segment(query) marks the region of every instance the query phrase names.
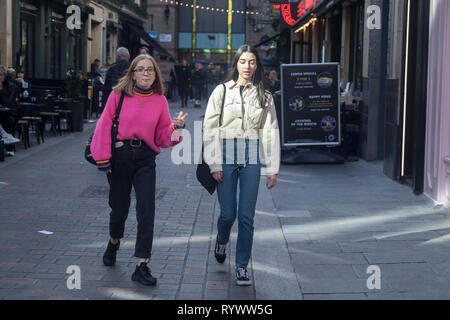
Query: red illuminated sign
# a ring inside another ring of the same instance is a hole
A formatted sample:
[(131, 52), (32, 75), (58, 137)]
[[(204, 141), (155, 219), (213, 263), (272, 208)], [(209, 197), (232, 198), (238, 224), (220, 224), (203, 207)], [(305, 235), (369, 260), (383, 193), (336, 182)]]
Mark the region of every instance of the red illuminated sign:
[(285, 22), (289, 25), (291, 26), (295, 25), (298, 20), (304, 17), (307, 12), (312, 9), (315, 5), (324, 0), (302, 0), (298, 2), (296, 15), (297, 16), (293, 17), (291, 7), (291, 3), (278, 4), (274, 5), (273, 4), (273, 9), (277, 10), (281, 9), (281, 13)]

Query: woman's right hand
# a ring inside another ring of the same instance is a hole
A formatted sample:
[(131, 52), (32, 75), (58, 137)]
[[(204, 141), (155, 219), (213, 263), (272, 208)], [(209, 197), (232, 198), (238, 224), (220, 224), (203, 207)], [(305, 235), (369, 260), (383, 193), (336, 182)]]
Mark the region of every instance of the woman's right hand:
[(111, 174), (112, 172), (111, 168), (110, 170), (106, 171), (106, 174)]
[(223, 171), (216, 171), (218, 172), (213, 172), (212, 174), (214, 179), (218, 182), (220, 183), (223, 182)]

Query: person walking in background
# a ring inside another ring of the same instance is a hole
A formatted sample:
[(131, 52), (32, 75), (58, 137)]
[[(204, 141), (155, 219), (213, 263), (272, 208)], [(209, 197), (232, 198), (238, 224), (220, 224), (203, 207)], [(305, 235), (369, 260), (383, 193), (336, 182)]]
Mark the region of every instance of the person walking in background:
[(206, 84), (205, 80), (206, 80), (205, 74), (203, 70), (202, 69), (202, 65), (199, 61), (195, 63), (195, 68), (192, 72), (192, 77), (191, 75), (192, 82), (192, 86), (194, 91), (195, 107), (197, 108), (201, 107), (202, 92)]
[(216, 69), (215, 76), (215, 82), (218, 84), (224, 81), (226, 77), (226, 75), (224, 71), (222, 71), (222, 67), (219, 65), (217, 65), (215, 69)]
[(91, 73), (90, 73), (93, 78), (99, 71), (100, 65), (100, 61), (99, 59), (95, 59), (93, 63), (91, 65)]
[(107, 99), (111, 93), (112, 89), (127, 72), (130, 65), (129, 58), (130, 60), (130, 55), (128, 49), (124, 47), (117, 48), (117, 62), (108, 70), (106, 75), (105, 82), (102, 94), (104, 102), (105, 107)]
[(188, 101), (189, 89), (191, 85), (191, 74), (189, 66), (187, 60), (182, 60), (182, 61), (181, 65), (176, 66), (176, 76), (178, 84), (179, 92), (181, 100), (181, 107), (183, 108), (188, 106)]
[(140, 54), (145, 54), (149, 55), (150, 53), (150, 51), (148, 47), (144, 46), (142, 46), (141, 48), (140, 46), (139, 53)]
[(281, 84), (279, 79), (278, 81), (278, 76), (276, 70), (271, 70), (269, 73), (268, 78), (269, 86), (269, 90), (272, 94), (281, 89)]
[[(155, 160), (162, 148), (168, 148), (180, 142), (181, 134), (178, 129), (184, 128), (184, 124), (187, 114), (180, 113), (177, 117), (171, 120), (168, 104), (163, 91), (163, 82), (160, 70), (154, 58), (148, 55), (140, 55), (133, 60), (127, 73), (114, 88), (108, 99), (105, 109), (96, 127), (91, 145), (92, 154), (97, 163), (99, 170), (106, 172), (110, 187), (109, 198), (109, 204), (111, 208), (109, 228), (110, 234), (110, 239), (103, 257), (103, 264), (110, 267), (115, 264), (117, 251), (120, 246), (120, 239), (124, 237), (125, 222), (127, 218), (130, 204), (130, 194), (133, 186), (136, 193), (136, 199), (137, 235), (134, 255), (139, 259), (131, 279), (145, 285), (156, 285), (157, 280), (152, 276), (147, 264), (151, 256), (153, 237), (155, 213), (155, 193), (156, 189)], [(111, 146), (111, 130), (115, 113), (121, 99), (124, 99), (119, 117), (119, 125), (116, 145)], [(115, 148), (114, 157), (111, 160), (111, 147)]]
[(172, 68), (170, 72), (170, 89), (171, 97), (172, 101), (176, 102), (178, 99), (178, 88), (176, 74), (174, 70), (174, 68)]
[[(276, 184), (280, 161), (280, 150), (277, 118), (273, 97), (264, 87), (264, 73), (262, 65), (255, 49), (247, 45), (243, 45), (238, 50), (234, 58), (230, 72), (224, 84), (216, 87), (209, 99), (204, 120), (204, 159), (217, 183), (217, 193), (220, 206), (220, 214), (217, 224), (218, 231), (215, 248), (215, 255), (217, 262), (222, 263), (226, 260), (226, 252), (231, 230), (237, 215), (238, 219), (238, 234), (236, 248), (236, 281), (238, 285), (252, 285), (247, 272), (247, 267), (251, 254), (254, 228), (253, 224), (261, 172), (261, 165), (259, 149), (261, 145), (266, 166), (265, 170), (267, 175), (266, 185), (268, 189), (273, 188)], [(239, 203), (237, 203), (238, 181), (239, 183)]]
[(209, 98), (213, 90), (216, 86), (218, 83), (216, 74), (216, 70), (214, 66), (214, 63), (210, 62), (208, 65), (206, 72), (206, 76), (207, 94), (207, 98)]

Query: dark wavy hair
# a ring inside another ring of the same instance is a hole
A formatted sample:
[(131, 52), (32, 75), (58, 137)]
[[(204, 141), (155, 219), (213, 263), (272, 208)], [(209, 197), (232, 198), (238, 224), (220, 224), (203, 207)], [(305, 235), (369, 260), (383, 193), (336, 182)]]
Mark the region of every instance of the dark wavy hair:
[(265, 107), (266, 100), (265, 79), (264, 70), (262, 64), (255, 48), (249, 45), (242, 45), (237, 51), (233, 59), (232, 65), (229, 72), (225, 82), (232, 80), (237, 81), (239, 77), (239, 73), (237, 67), (240, 58), (243, 53), (248, 52), (252, 53), (256, 56), (257, 67), (252, 77), (252, 84), (257, 87), (258, 98), (261, 107)]

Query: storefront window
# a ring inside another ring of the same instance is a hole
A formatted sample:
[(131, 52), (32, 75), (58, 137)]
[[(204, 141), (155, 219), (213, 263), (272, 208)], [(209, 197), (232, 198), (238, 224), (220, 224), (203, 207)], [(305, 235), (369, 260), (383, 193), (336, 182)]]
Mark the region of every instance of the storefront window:
[(21, 21), (21, 28), (20, 32), (21, 36), (20, 43), (20, 59), (19, 63), (20, 67), (24, 68), (26, 73), (28, 77), (34, 77), (35, 73), (34, 64), (35, 66), (34, 60), (34, 56), (31, 51), (34, 47), (34, 27), (33, 29), (34, 23), (33, 18), (25, 15), (23, 15)]
[(53, 79), (59, 79), (61, 74), (61, 25), (57, 24), (54, 24), (53, 27), (51, 41), (52, 39), (52, 46), (51, 55), (52, 55), (50, 63), (50, 72), (52, 76)]
[(106, 57), (107, 61), (105, 61), (106, 63), (107, 64), (111, 62), (111, 33), (109, 32), (107, 32), (106, 39)]
[(355, 90), (356, 90), (362, 93), (363, 91), (362, 71), (363, 67), (363, 50), (364, 28), (364, 19), (365, 21), (364, 7), (363, 3), (356, 7), (356, 16), (358, 17), (358, 21), (356, 31), (355, 30), (356, 36), (355, 64), (354, 80), (355, 78)]
[(73, 31), (68, 41), (68, 49), (69, 47), (67, 59), (68, 63), (68, 70), (81, 70), (81, 37), (80, 32), (76, 31)]

